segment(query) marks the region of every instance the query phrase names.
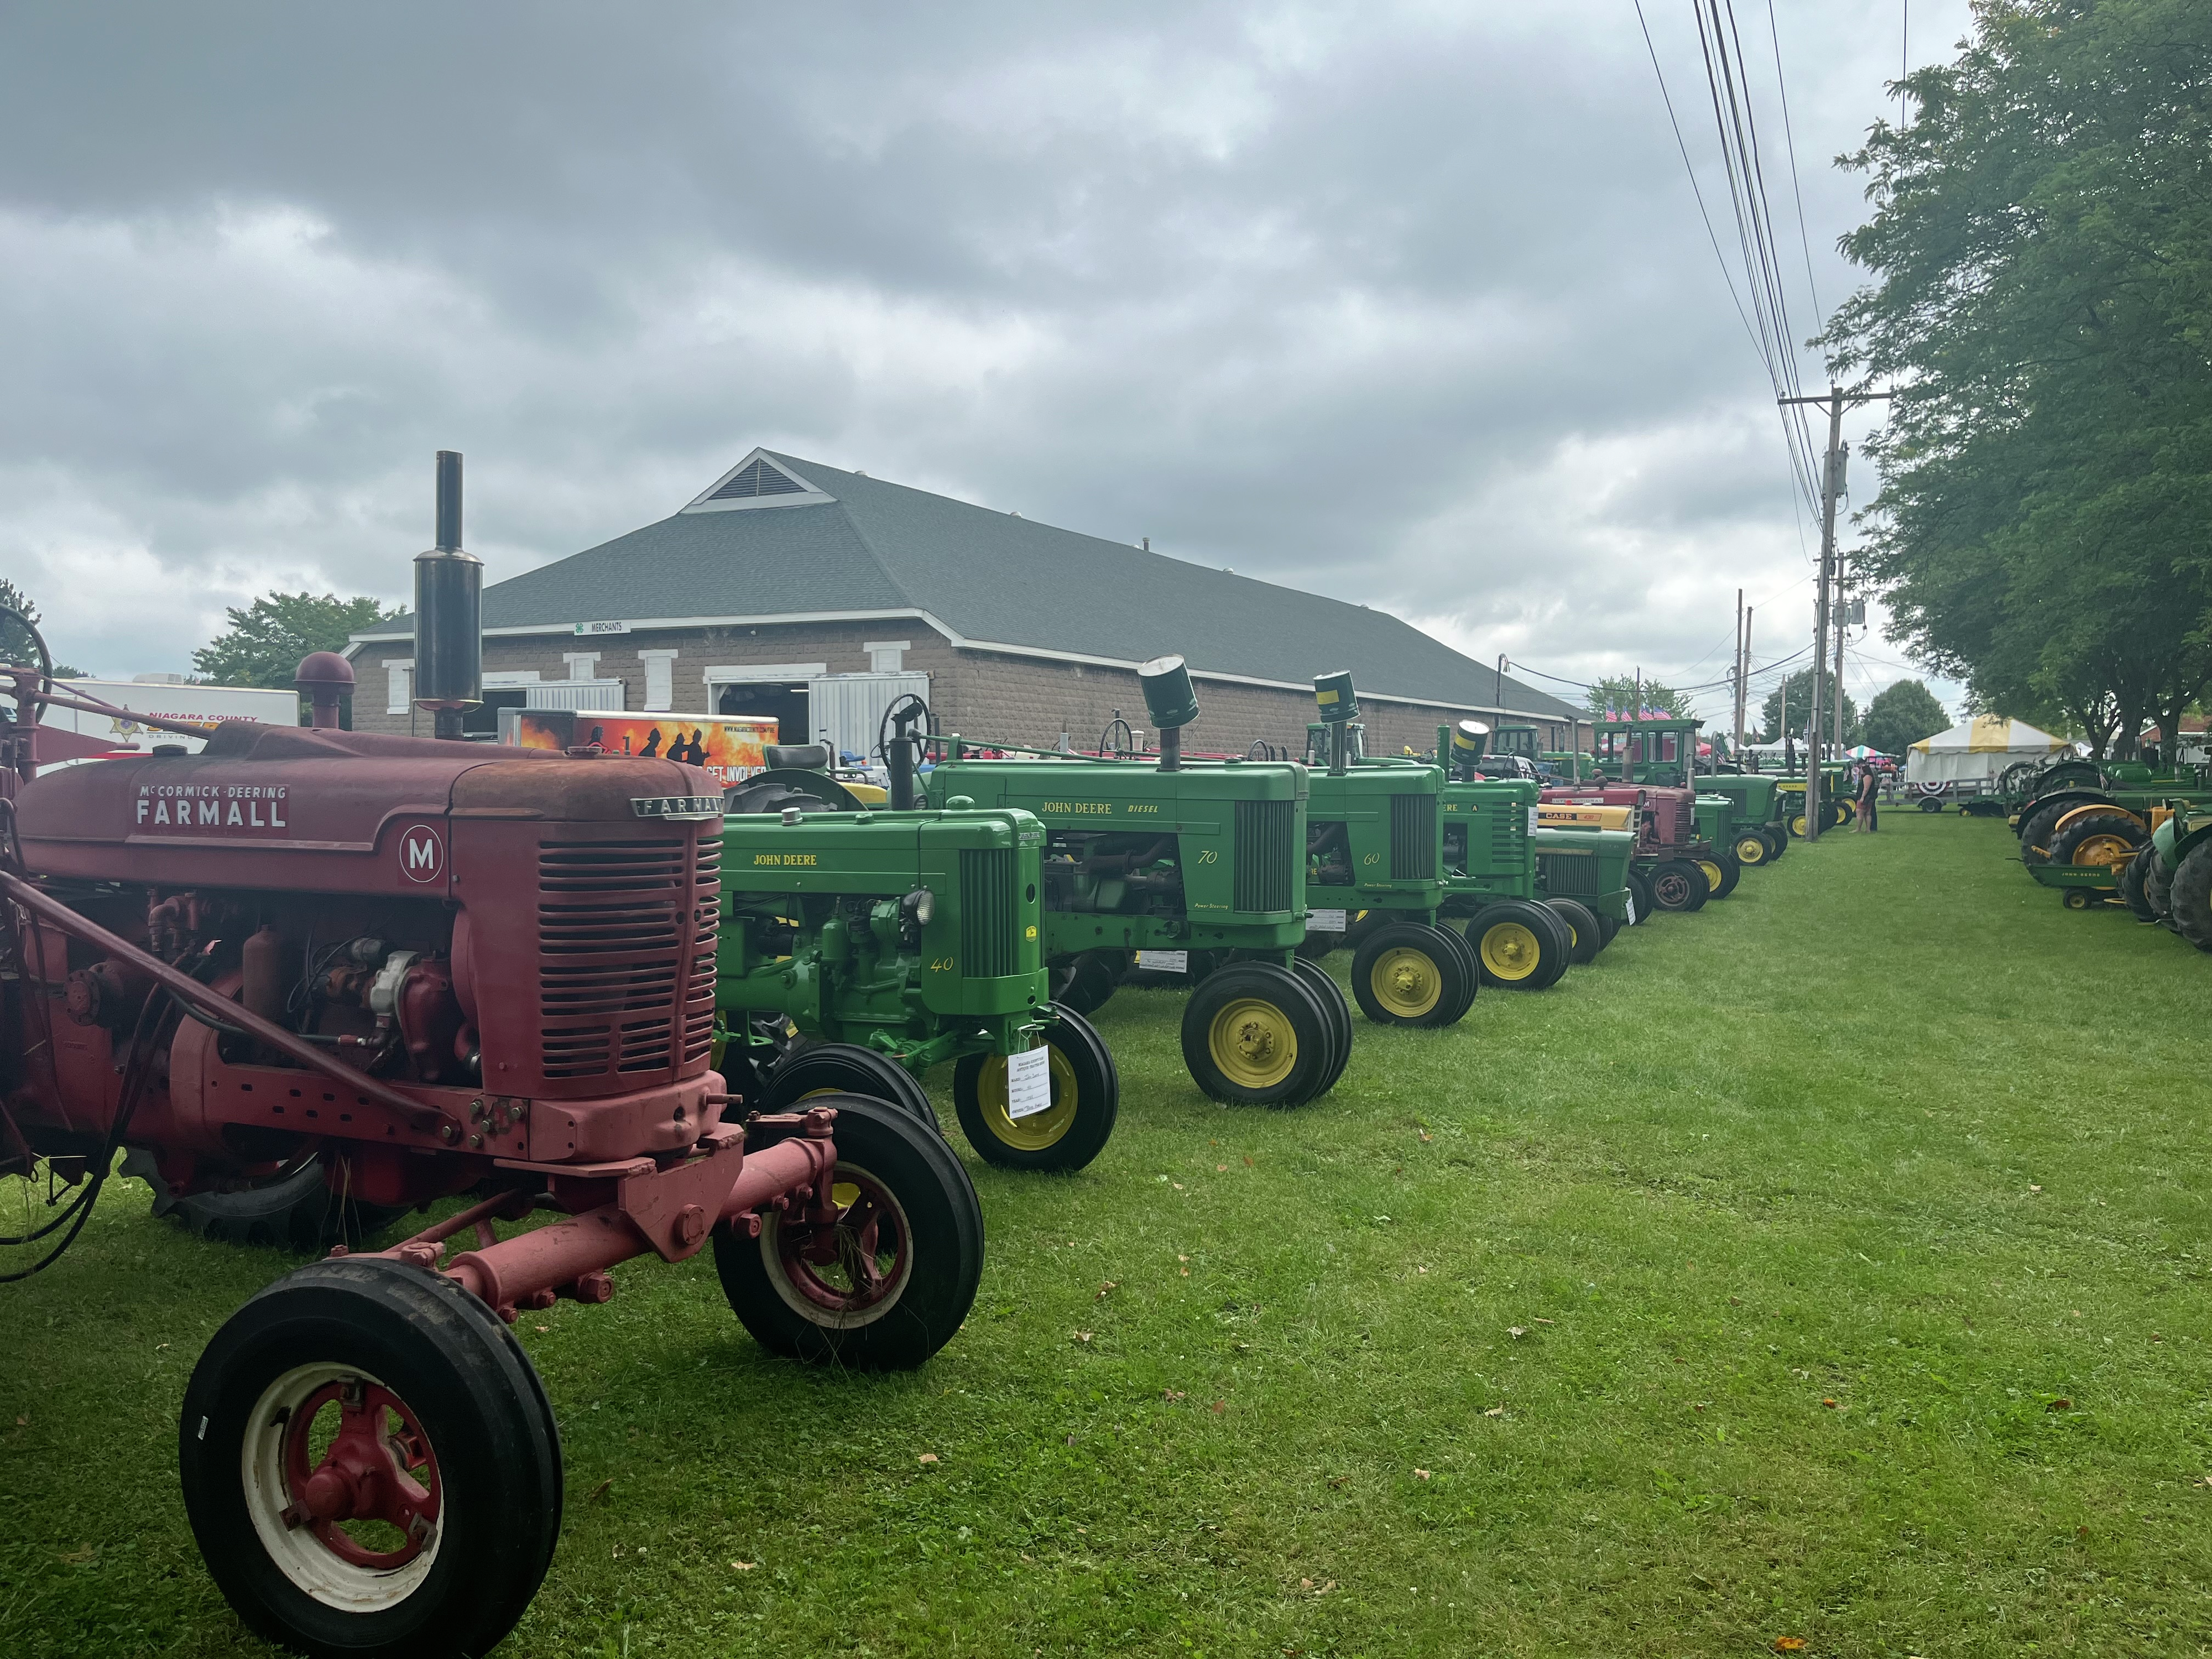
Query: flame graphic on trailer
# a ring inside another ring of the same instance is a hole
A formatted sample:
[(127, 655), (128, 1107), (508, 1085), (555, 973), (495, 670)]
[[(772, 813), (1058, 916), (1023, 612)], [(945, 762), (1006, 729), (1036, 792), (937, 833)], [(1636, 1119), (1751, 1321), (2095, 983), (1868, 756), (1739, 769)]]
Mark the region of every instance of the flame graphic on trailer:
[(521, 747), (564, 752), (573, 748), (595, 746), (605, 753), (635, 757), (672, 759), (703, 768), (725, 787), (765, 769), (764, 747), (778, 743), (779, 723), (769, 718), (654, 714), (625, 714), (589, 710), (501, 710), (501, 740)]

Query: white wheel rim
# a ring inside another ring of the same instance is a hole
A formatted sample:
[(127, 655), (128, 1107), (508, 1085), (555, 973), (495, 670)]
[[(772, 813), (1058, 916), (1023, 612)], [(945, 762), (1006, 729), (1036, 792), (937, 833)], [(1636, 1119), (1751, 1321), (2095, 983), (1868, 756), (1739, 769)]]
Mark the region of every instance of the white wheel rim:
[(419, 1589), (431, 1570), (452, 1520), (453, 1493), (443, 1489), (437, 1526), (420, 1552), (398, 1568), (380, 1571), (347, 1562), (324, 1546), (309, 1526), (289, 1527), (282, 1516), (291, 1504), (283, 1463), (286, 1431), (292, 1413), (325, 1385), (357, 1380), (388, 1389), (383, 1380), (357, 1367), (325, 1362), (294, 1368), (268, 1385), (249, 1414), (241, 1450), (241, 1473), (246, 1510), (264, 1552), (289, 1581), (315, 1601), (349, 1613), (369, 1613), (395, 1607)]
[(833, 1175), (833, 1189), (848, 1173), (856, 1173), (872, 1182), (893, 1211), (897, 1225), (909, 1243), (887, 1291), (876, 1301), (859, 1309), (834, 1312), (808, 1297), (792, 1282), (783, 1266), (780, 1248), (781, 1212), (769, 1211), (763, 1214), (760, 1245), (766, 1275), (779, 1297), (793, 1311), (810, 1322), (824, 1329), (849, 1330), (866, 1327), (889, 1315), (899, 1305), (914, 1271), (914, 1231), (910, 1219), (890, 1184), (860, 1166), (841, 1159)]

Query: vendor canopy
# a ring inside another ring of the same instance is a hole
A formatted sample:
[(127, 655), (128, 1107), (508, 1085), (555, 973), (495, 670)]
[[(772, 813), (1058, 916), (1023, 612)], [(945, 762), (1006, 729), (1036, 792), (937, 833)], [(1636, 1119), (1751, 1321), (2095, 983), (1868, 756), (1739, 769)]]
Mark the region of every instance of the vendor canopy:
[(1905, 772), (1908, 781), (1929, 784), (1993, 780), (2007, 767), (2020, 760), (2040, 760), (2071, 746), (2065, 741), (2020, 721), (2000, 716), (1978, 715), (1959, 726), (1910, 745)]

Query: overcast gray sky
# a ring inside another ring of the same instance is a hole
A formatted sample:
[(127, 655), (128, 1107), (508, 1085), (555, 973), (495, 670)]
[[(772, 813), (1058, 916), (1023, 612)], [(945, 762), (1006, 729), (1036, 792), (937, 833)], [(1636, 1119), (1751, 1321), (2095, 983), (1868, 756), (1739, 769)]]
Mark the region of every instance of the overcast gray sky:
[[(231, 605), (276, 586), (403, 598), (412, 554), (428, 543), (432, 450), (468, 454), (470, 544), (498, 580), (666, 515), (756, 443), (1397, 611), (1486, 662), (1498, 654), (1573, 679), (1636, 668), (1686, 684), (1725, 674), (1738, 586), (1757, 608), (1754, 656), (1783, 657), (1808, 639), (1816, 526), (1796, 502), (1770, 389), (1701, 224), (1630, 0), (1218, 6), (379, 4), (11, 7), (0, 16), (0, 567), (43, 605), (56, 654), (100, 673), (184, 669)], [(1774, 11), (1811, 258), (1799, 251), (1765, 5), (1738, 7), (1801, 337), (1856, 280), (1834, 243), (1863, 214), (1860, 179), (1830, 165), (1877, 118), (1899, 66), (1901, 0), (1777, 0)], [(1726, 201), (1689, 0), (1644, 0), (1659, 56), (1715, 215)], [(1911, 61), (1948, 56), (1966, 25), (1964, 0), (1911, 6)], [(1911, 671), (1875, 628), (1854, 647), (1855, 697)]]

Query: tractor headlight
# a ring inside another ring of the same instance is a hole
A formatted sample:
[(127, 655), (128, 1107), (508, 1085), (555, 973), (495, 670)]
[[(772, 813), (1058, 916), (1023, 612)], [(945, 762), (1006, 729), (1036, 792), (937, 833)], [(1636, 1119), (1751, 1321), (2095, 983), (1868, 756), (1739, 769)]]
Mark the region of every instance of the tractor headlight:
[(915, 890), (906, 896), (904, 902), (915, 924), (920, 927), (928, 927), (934, 915), (934, 895), (927, 887)]

